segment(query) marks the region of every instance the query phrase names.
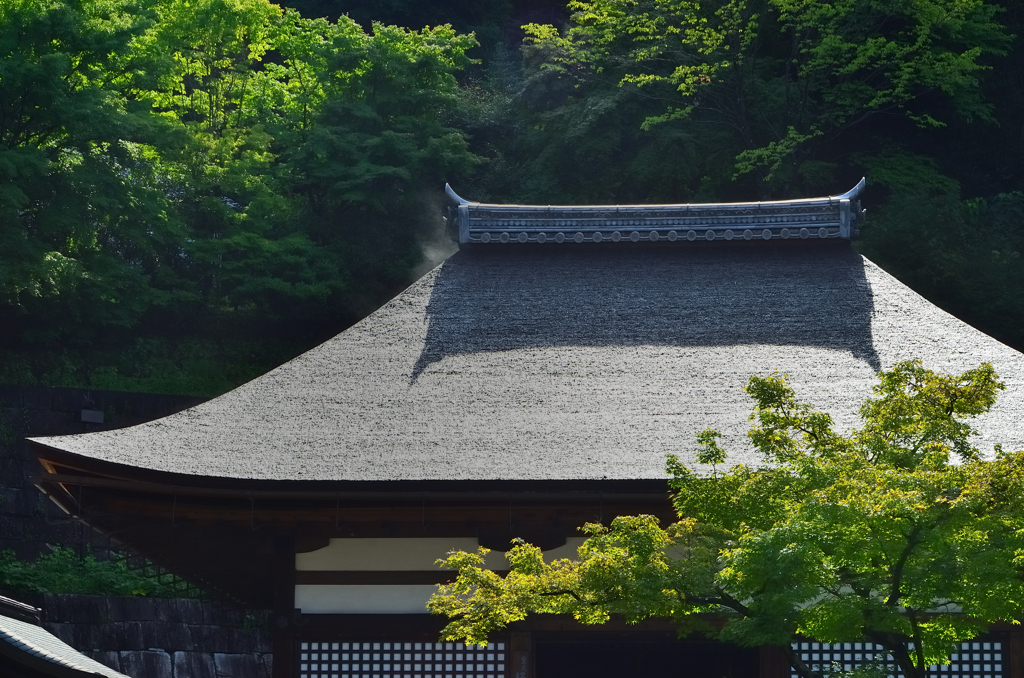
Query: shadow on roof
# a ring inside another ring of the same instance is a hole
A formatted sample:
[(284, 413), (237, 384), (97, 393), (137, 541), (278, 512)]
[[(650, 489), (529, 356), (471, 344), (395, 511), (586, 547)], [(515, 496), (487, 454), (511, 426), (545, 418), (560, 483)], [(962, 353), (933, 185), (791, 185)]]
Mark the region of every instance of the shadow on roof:
[(526, 247), (460, 251), (441, 265), (427, 309), (429, 325), (424, 346), (410, 377), (411, 384), (433, 364), (451, 355), (566, 346), (667, 346), (680, 347), (766, 345), (812, 346), (848, 352), (879, 371), (880, 362), (872, 341), (871, 322), (873, 303), (861, 256), (848, 246), (789, 243), (780, 246), (742, 247), (582, 249)]

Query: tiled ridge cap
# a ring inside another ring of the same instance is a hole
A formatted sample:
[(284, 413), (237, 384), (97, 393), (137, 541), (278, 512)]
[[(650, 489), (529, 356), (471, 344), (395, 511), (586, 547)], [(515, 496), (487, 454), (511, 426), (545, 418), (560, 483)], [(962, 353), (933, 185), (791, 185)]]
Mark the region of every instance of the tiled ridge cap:
[(33, 624), (39, 624), (40, 620), (40, 610), (33, 606), (4, 596), (0, 596), (0, 616), (5, 616)]
[(724, 240), (797, 240), (852, 239), (857, 233), (864, 213), (857, 198), (864, 188), (864, 178), (854, 188), (842, 194), (817, 198), (771, 201), (661, 205), (583, 205), (577, 206), (507, 205), (472, 202), (461, 197), (446, 183), (446, 194), (456, 206), (449, 208), (447, 217), (450, 232), (459, 244), (554, 243), (588, 243), (686, 242)]

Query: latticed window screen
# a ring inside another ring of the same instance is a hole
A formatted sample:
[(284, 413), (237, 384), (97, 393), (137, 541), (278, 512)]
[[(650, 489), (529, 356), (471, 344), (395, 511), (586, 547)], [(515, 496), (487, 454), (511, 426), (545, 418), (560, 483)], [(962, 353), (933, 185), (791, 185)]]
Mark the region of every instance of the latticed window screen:
[(299, 678), (505, 678), (506, 652), (504, 642), (491, 643), (486, 648), (458, 643), (372, 642), (301, 642), (299, 656)]
[[(903, 678), (903, 674), (890, 656), (881, 645), (866, 643), (828, 643), (802, 642), (793, 644), (792, 648), (800, 653), (801, 659), (809, 665), (811, 669), (827, 676), (835, 670), (849, 671), (871, 661), (886, 666), (891, 672), (888, 678)], [(929, 667), (928, 675), (934, 678), (1004, 678), (1004, 668), (1002, 642), (968, 642), (961, 644), (960, 652), (952, 654), (950, 665), (934, 665)], [(797, 678), (797, 673), (792, 673), (791, 678)]]

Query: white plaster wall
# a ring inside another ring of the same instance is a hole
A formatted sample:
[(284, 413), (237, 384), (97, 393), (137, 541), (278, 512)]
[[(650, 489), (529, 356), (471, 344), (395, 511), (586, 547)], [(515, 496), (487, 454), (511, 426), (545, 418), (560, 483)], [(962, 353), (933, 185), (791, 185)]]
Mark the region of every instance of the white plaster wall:
[[(449, 551), (456, 550), (475, 552), (479, 545), (476, 537), (462, 538), (332, 538), (328, 546), (315, 551), (296, 554), (296, 571), (433, 571), (438, 569), (435, 561), (445, 557)], [(501, 552), (491, 552), (485, 561), (485, 566), (491, 569), (507, 569), (508, 564)]]
[[(478, 545), (476, 538), (456, 538), (366, 539), (342, 538), (331, 540), (328, 546), (316, 551), (296, 555), (296, 569), (306, 571), (428, 571), (436, 569), (435, 561), (451, 550), (475, 551)], [(301, 584), (295, 586), (295, 604), (304, 614), (426, 614), (426, 601), (437, 591), (437, 585), (313, 585)], [(585, 538), (571, 537), (564, 546), (544, 552), (545, 560), (576, 557), (576, 550)], [(490, 552), (485, 562), (486, 567), (499, 570), (509, 568), (503, 552)]]
[[(437, 569), (436, 561), (452, 550), (475, 552), (479, 546), (476, 538), (332, 538), (328, 546), (318, 550), (296, 555), (296, 571), (431, 571)], [(575, 558), (577, 549), (584, 541), (585, 537), (569, 537), (565, 545), (545, 552), (545, 559)], [(509, 568), (503, 552), (491, 551), (485, 559), (485, 567), (500, 570)]]
[(427, 613), (426, 604), (430, 596), (437, 591), (437, 586), (433, 585), (296, 585), (295, 590), (295, 606), (306, 614), (406, 614)]
[[(554, 560), (568, 558), (574, 560), (578, 558), (577, 550), (585, 541), (587, 537), (568, 537), (565, 545), (543, 552), (544, 558), (546, 562), (550, 562)], [(505, 568), (509, 567), (506, 560)]]

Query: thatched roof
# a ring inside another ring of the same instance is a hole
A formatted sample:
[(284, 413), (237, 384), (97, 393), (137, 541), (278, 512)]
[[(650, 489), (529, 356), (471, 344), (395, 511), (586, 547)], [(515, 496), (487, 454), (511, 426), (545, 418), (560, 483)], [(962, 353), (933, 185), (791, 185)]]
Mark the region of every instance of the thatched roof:
[(576, 480), (664, 478), (665, 454), (693, 455), (695, 433), (709, 426), (721, 430), (735, 460), (756, 461), (745, 437), (752, 404), (742, 389), (751, 374), (788, 373), (799, 396), (850, 426), (879, 369), (913, 357), (935, 370), (960, 371), (990, 361), (1008, 385), (995, 409), (977, 422), (983, 450), (1000, 441), (1009, 448), (1024, 448), (1024, 356), (941, 311), (844, 244), (790, 242), (764, 247), (737, 242), (700, 247), (556, 248), (537, 246), (468, 249), (457, 253), (363, 321), (277, 369), (214, 400), (157, 421), (120, 430), (35, 440), (46, 446), (91, 459), (171, 473), (259, 480)]

